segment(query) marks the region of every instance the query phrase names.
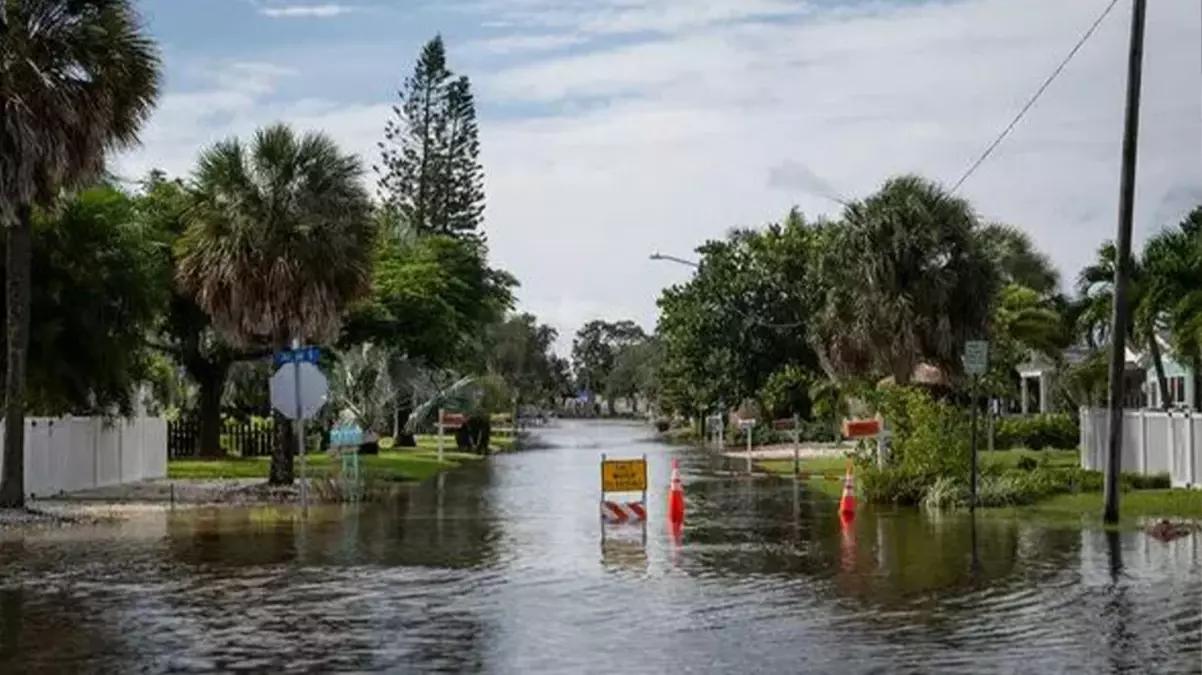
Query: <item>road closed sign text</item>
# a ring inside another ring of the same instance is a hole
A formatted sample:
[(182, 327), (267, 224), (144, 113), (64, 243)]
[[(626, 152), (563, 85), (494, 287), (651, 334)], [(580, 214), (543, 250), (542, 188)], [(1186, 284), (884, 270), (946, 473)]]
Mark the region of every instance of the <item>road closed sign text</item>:
[(647, 472), (645, 459), (624, 459), (622, 460), (606, 460), (602, 462), (602, 491), (607, 492), (639, 492), (647, 490)]

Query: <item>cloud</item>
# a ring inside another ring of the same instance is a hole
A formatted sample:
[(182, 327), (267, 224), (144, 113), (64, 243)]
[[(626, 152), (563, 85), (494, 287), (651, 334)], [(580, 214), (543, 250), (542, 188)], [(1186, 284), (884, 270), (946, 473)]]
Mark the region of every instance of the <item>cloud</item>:
[(260, 7), (260, 14), (272, 18), (333, 18), (354, 12), (356, 8), (351, 6), (336, 4), (323, 4), (319, 5), (277, 5)]
[(553, 51), (580, 45), (588, 41), (587, 37), (579, 35), (559, 34), (518, 34), (509, 36), (482, 40), (469, 43), (460, 48), (465, 53), (478, 52), (489, 54), (511, 54)]
[[(732, 226), (758, 225), (782, 217), (794, 203), (809, 216), (839, 214), (827, 193), (850, 199), (865, 196), (892, 174), (914, 171), (951, 184), (997, 134), (1103, 8), (1105, 0), (958, 0), (829, 2), (650, 0), (485, 0), (466, 6), (474, 21), (515, 26), (491, 44), (496, 53), (538, 51), (537, 59), (482, 63), (471, 72), (481, 110), (482, 157), (486, 171), (488, 234), (494, 258), (522, 279), (521, 304), (542, 313), (567, 338), (589, 317), (630, 317), (651, 328), (660, 287), (687, 279), (689, 269), (647, 260), (653, 250), (685, 257), (706, 238), (722, 236)], [(1128, 14), (1116, 10), (1014, 132), (960, 190), (986, 217), (1022, 226), (1071, 279), (1115, 228)], [(288, 75), (226, 68), (207, 90), (169, 93), (147, 132), (145, 150), (124, 160), (122, 166), (188, 169), (202, 143), (279, 119), (327, 131), (371, 161), (389, 108), (385, 86), (356, 100), (330, 100), (321, 93), (328, 83), (303, 72), (304, 95), (281, 99), (277, 89)], [(1201, 193), (1202, 101), (1181, 92), (1197, 91), (1197, 3), (1159, 3), (1149, 12), (1137, 205), (1137, 239), (1179, 218)], [(342, 52), (332, 48), (308, 56), (337, 64)]]

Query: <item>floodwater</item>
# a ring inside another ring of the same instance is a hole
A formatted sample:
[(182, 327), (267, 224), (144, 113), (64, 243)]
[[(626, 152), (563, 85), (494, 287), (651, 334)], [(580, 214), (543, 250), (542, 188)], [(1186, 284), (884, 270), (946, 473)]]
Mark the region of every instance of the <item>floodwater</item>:
[[(557, 673), (1202, 673), (1202, 547), (1194, 535), (1165, 545), (1138, 533), (1115, 534), (997, 518), (929, 517), (916, 512), (862, 513), (844, 530), (831, 500), (779, 479), (715, 475), (715, 461), (704, 452), (655, 444), (646, 426), (565, 422), (537, 433), (551, 447), (503, 456), (421, 486), (397, 504), (315, 511), (305, 525), (276, 508), (158, 514), (117, 526), (58, 531), (0, 540), (0, 673), (333, 672)], [(618, 458), (648, 454), (652, 482), (649, 525), (601, 528), (598, 515), (600, 453)], [(688, 507), (686, 528), (676, 537), (663, 522), (671, 455), (680, 456)]]

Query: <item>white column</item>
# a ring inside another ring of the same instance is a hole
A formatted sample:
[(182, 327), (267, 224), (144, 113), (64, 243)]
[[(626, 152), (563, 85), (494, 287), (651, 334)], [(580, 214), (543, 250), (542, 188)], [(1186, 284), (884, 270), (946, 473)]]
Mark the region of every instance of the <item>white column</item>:
[(1139, 440), (1139, 470), (1140, 474), (1147, 474), (1147, 447), (1148, 443), (1147, 432), (1147, 410), (1142, 408), (1139, 412), (1140, 427)]
[(1028, 401), (1027, 378), (1024, 376), (1020, 376), (1020, 405), (1021, 413), (1025, 415), (1028, 413)]
[(1050, 412), (1049, 391), (1048, 383), (1049, 377), (1046, 372), (1041, 372), (1039, 376), (1040, 406), (1040, 412), (1044, 414)]

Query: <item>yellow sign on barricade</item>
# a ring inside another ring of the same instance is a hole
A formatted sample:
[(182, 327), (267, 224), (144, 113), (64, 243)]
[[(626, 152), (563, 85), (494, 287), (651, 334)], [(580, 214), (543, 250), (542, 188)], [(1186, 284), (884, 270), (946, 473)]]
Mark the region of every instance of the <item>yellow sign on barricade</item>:
[(606, 493), (615, 492), (644, 492), (647, 488), (647, 470), (645, 457), (640, 459), (602, 460), (602, 491)]
[[(601, 491), (600, 508), (602, 521), (614, 523), (646, 522), (647, 461), (646, 456), (636, 459), (624, 459), (612, 460), (601, 454)], [(610, 501), (606, 499), (606, 493), (637, 493), (641, 493), (641, 500), (632, 502)], [(602, 534), (604, 538), (604, 528)]]

